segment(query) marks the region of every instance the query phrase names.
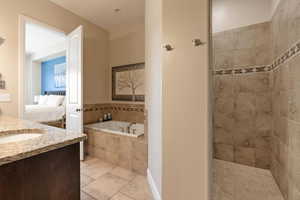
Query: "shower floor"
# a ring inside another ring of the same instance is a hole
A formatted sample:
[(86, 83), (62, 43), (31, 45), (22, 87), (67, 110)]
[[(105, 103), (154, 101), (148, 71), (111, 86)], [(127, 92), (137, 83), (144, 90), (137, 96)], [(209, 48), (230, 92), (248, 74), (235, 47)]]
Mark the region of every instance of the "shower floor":
[(280, 191), (270, 171), (246, 166), (224, 161), (214, 159), (213, 182), (213, 200), (284, 200)]

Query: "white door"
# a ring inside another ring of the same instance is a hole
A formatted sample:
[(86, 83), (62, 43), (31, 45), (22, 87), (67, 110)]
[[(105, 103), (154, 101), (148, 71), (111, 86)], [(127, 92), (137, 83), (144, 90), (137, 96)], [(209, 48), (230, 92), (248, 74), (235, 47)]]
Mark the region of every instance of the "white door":
[[(67, 82), (66, 87), (67, 85), (66, 96), (67, 99), (66, 104), (66, 129), (69, 131), (79, 132), (82, 133), (83, 131), (83, 103), (82, 80), (83, 55), (83, 28), (81, 25), (67, 36), (68, 43), (67, 52), (67, 68), (66, 72)], [(83, 141), (80, 144), (80, 159), (83, 160), (84, 158), (84, 154)]]

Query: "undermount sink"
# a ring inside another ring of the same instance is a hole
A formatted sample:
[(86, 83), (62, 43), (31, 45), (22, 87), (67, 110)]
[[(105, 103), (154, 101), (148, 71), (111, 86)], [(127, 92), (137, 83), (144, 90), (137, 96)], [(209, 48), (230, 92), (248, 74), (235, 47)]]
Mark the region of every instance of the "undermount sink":
[(3, 144), (18, 142), (25, 141), (23, 140), (28, 140), (40, 137), (43, 134), (40, 132), (19, 132), (17, 133), (12, 133), (8, 134), (0, 135), (0, 145)]

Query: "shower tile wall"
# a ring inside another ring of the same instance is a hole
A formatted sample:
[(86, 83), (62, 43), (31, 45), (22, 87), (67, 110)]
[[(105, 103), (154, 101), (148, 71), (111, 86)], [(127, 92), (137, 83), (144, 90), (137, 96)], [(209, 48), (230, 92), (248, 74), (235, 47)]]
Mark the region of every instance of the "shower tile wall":
[(219, 159), (257, 167), (270, 169), (283, 195), (286, 200), (300, 200), (300, 194), (300, 0), (281, 0), (277, 9), (270, 23), (259, 24), (215, 34), (213, 38), (215, 60), (214, 67), (215, 73), (214, 77), (215, 85), (214, 138), (214, 156)]
[(270, 149), (269, 144), (271, 129), (271, 106), (269, 84), (269, 78), (267, 73), (260, 73), (262, 74), (240, 75), (227, 75), (215, 77), (216, 98), (214, 124), (215, 132), (214, 138), (215, 146), (215, 157), (221, 159), (251, 166), (254, 166), (262, 168), (269, 168), (270, 160)]
[[(270, 139), (272, 127), (272, 116), (271, 93), (268, 72), (250, 72), (252, 73), (214, 75), (214, 82), (215, 105), (214, 118), (214, 156), (219, 159), (257, 167), (266, 169), (270, 168)], [(270, 64), (271, 60), (269, 53), (271, 49), (270, 28), (270, 23), (262, 23), (215, 34), (213, 36), (215, 60), (214, 70), (245, 69), (251, 67), (257, 67)]]
[(214, 56), (215, 60), (214, 65), (214, 70), (222, 69), (243, 68), (251, 66), (255, 66), (266, 65), (270, 64), (271, 59), (271, 55), (269, 53), (271, 49), (270, 26), (270, 22), (265, 22), (267, 23), (262, 23), (239, 28), (213, 34)]
[[(272, 87), (272, 96), (274, 112), (273, 113), (273, 127), (271, 151), (271, 171), (282, 193), (286, 200), (300, 200), (300, 56), (298, 54), (276, 68), (273, 72), (271, 77)], [(273, 60), (279, 56), (286, 52), (286, 50), (296, 43), (300, 41), (300, 0), (282, 0), (272, 19), (273, 51)]]

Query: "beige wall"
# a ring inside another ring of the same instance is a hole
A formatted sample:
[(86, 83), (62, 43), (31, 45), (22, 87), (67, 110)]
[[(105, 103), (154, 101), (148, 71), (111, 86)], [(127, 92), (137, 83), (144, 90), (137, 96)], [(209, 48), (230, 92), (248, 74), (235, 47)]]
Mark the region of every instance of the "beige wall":
[[(210, 134), (210, 92), (209, 51), (209, 34), (210, 30), (209, 26), (210, 18), (209, 0), (163, 0), (162, 9), (162, 22), (163, 44), (170, 44), (174, 46), (174, 50), (169, 52), (163, 51), (162, 78), (163, 82), (162, 97), (162, 128), (163, 132), (162, 137), (163, 160), (162, 183), (162, 196), (163, 200), (209, 200), (210, 154), (210, 145), (211, 147)], [(207, 44), (196, 47), (193, 45), (192, 40), (197, 38), (200, 39)]]
[(141, 24), (138, 29), (131, 33), (128, 33), (122, 36), (120, 36), (109, 41), (109, 61), (110, 59), (109, 78), (108, 76), (109, 82), (109, 91), (110, 101), (111, 99), (111, 84), (111, 76), (112, 76), (111, 72), (111, 68), (115, 66), (127, 65), (128, 64), (140, 63), (145, 62), (145, 35), (144, 24)]
[(27, 79), (26, 83), (25, 81), (24, 84), (24, 91), (25, 89), (24, 96), (24, 100), (25, 104), (33, 104), (34, 102), (34, 96), (36, 95), (40, 95), (41, 93), (41, 62), (37, 61), (35, 61), (32, 59), (32, 55), (28, 54), (27, 54), (25, 58), (26, 65), (25, 63), (24, 68), (24, 75)]
[(7, 89), (0, 92), (11, 93), (12, 101), (8, 103), (0, 103), (0, 108), (2, 113), (7, 115), (16, 116), (18, 115), (18, 77), (17, 79), (18, 69), (18, 18), (20, 14), (28, 16), (55, 27), (67, 33), (71, 31), (80, 25), (84, 26), (85, 33), (84, 50), (84, 99), (85, 103), (96, 103), (108, 100), (108, 81), (107, 77), (108, 71), (108, 33), (102, 29), (71, 13), (47, 0), (12, 0), (8, 1), (4, 0), (0, 0), (0, 36), (6, 39), (5, 43), (0, 47), (0, 70), (7, 85)]
[(35, 61), (33, 61), (32, 64), (32, 77), (36, 77), (32, 80), (32, 101), (34, 101), (34, 96), (39, 95), (41, 91), (41, 62)]
[(143, 26), (140, 29), (135, 32), (127, 34), (109, 41), (110, 63), (111, 66), (117, 66), (136, 63), (143, 62), (145, 62), (145, 32)]

